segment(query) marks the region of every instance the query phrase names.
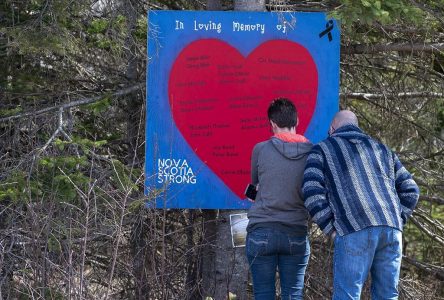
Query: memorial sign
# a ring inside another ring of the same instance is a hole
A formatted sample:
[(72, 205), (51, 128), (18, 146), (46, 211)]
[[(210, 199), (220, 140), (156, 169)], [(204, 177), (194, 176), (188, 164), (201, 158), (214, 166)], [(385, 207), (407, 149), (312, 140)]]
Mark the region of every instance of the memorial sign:
[(156, 207), (177, 208), (218, 208), (223, 209), (248, 208), (251, 204), (243, 194), (246, 186), (250, 181), (250, 159), (253, 145), (272, 136), (266, 115), (267, 108), (272, 99), (285, 96), (294, 102), (298, 110), (300, 119), (297, 131), (315, 143), (326, 136), (330, 120), (338, 109), (339, 71), (339, 31), (335, 22), (327, 19), (325, 13), (212, 12), (149, 11), (148, 22), (147, 120), (146, 137), (146, 194), (157, 195), (151, 205)]

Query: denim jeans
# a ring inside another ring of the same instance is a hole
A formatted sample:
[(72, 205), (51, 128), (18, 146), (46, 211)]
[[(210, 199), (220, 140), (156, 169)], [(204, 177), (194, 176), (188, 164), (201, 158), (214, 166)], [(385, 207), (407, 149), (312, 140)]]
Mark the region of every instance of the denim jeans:
[(381, 299), (388, 300), (398, 299), (398, 285), (402, 254), (402, 232), (394, 228), (383, 226), (371, 227), (343, 236), (336, 235), (334, 243), (335, 244), (334, 257), (334, 283), (333, 300), (359, 299), (363, 285), (366, 280), (369, 273), (371, 273), (372, 282), (371, 285), (371, 296), (373, 300), (377, 300)]
[(258, 228), (247, 234), (246, 247), (246, 252), (250, 267), (253, 282), (254, 296), (255, 300), (274, 300), (276, 292), (275, 283), (276, 272), (278, 269), (280, 278), (281, 290), (281, 299), (285, 300), (302, 299), (303, 295), (304, 277), (310, 254), (310, 247), (308, 237), (285, 233), (275, 229), (267, 228)]

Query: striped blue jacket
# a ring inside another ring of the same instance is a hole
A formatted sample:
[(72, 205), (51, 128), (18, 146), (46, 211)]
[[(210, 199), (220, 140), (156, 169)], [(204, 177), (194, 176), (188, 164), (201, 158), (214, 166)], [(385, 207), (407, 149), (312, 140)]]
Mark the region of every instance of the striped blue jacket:
[(312, 218), (326, 235), (330, 235), (334, 229), (341, 236), (372, 226), (389, 226), (401, 230), (418, 202), (419, 190), (411, 175), (403, 166), (397, 156), (386, 146), (372, 139), (356, 126), (348, 125), (339, 128), (327, 139), (314, 146), (308, 157), (305, 169), (303, 185), (304, 203)]

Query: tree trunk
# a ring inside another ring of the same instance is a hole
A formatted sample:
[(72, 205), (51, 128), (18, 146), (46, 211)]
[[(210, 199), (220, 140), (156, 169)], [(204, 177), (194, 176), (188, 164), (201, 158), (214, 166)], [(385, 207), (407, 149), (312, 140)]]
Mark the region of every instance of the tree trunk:
[[(149, 291), (146, 268), (145, 264), (147, 255), (147, 243), (145, 234), (147, 227), (144, 220), (144, 211), (139, 213), (138, 220), (134, 223), (131, 236), (132, 262), (133, 272), (135, 279), (135, 299), (146, 299)], [(142, 106), (142, 95), (137, 91), (126, 95), (127, 125), (127, 140), (128, 148), (127, 152), (126, 163), (132, 167), (138, 166), (141, 160), (138, 154), (140, 132), (142, 123), (140, 122)], [(137, 5), (136, 1), (123, 1), (121, 9), (126, 18), (127, 35), (126, 40), (125, 56), (127, 61), (125, 76), (127, 80), (127, 85), (131, 86), (137, 83), (139, 75), (138, 64), (138, 59), (136, 55), (136, 43), (133, 38), (133, 34), (136, 28), (136, 24), (138, 16), (136, 4)]]
[(207, 10), (218, 11), (218, 10), (222, 10), (222, 5), (220, 0), (207, 0)]
[(236, 296), (235, 300), (242, 300), (247, 299), (248, 265), (245, 254), (245, 247), (233, 248), (230, 228), (229, 215), (235, 213), (241, 213), (246, 211), (232, 210), (225, 210), (218, 215), (216, 210), (209, 210), (204, 213), (205, 234), (204, 232), (204, 252), (202, 256), (202, 276), (203, 286), (202, 290), (203, 299), (210, 297), (216, 300), (224, 300), (229, 298), (231, 294)]
[(215, 294), (216, 284), (215, 262), (216, 258), (215, 251), (215, 246), (217, 239), (217, 210), (204, 210), (203, 215), (202, 221), (203, 233), (201, 263), (201, 272), (202, 280), (201, 293), (204, 299), (208, 296), (212, 296)]
[(186, 258), (187, 261), (186, 266), (185, 291), (187, 291), (186, 299), (192, 300), (199, 299), (199, 293), (198, 286), (199, 276), (198, 272), (200, 252), (194, 241), (195, 231), (195, 222), (196, 210), (187, 210), (187, 214), (188, 220), (187, 225), (185, 231), (187, 242), (187, 246), (188, 250)]
[(264, 11), (266, 10), (265, 5), (265, 0), (235, 0), (234, 3), (234, 9), (237, 11)]
[(149, 232), (149, 229), (145, 221), (145, 216), (146, 212), (143, 211), (135, 216), (135, 220), (132, 228), (131, 239), (131, 246), (133, 261), (133, 272), (135, 280), (135, 299), (141, 300), (147, 298), (149, 294), (148, 283), (149, 283), (147, 271), (148, 269), (147, 263), (148, 259), (148, 250), (149, 246), (147, 242), (146, 232)]

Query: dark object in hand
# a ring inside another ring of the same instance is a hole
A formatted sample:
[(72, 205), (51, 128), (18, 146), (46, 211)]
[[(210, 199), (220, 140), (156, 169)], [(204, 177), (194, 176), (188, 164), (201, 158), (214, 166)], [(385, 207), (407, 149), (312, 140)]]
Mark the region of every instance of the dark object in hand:
[(256, 186), (252, 184), (248, 184), (245, 191), (245, 196), (252, 200), (255, 200), (257, 192), (256, 187)]

